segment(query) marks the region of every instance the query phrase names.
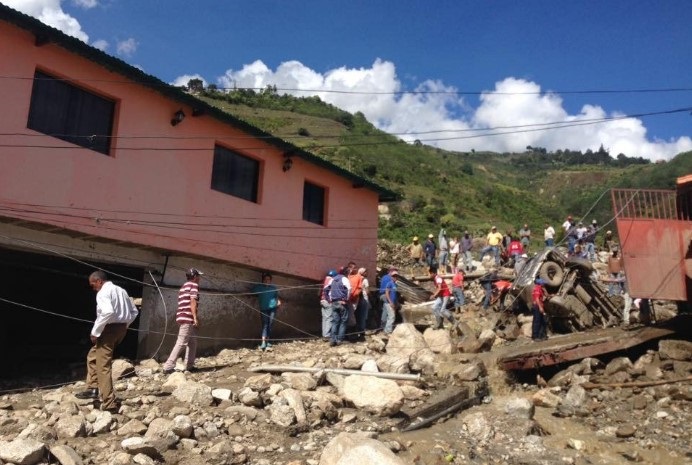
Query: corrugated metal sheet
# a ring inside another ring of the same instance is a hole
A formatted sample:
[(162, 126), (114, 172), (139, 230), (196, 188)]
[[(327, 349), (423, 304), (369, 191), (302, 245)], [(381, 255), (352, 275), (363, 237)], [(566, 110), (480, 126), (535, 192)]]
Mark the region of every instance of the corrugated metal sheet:
[(679, 217), (675, 191), (650, 190), (612, 189), (612, 199), (621, 247), (621, 251), (630, 294), (636, 297), (686, 301), (688, 297), (686, 278), (686, 257), (692, 237), (692, 222)]

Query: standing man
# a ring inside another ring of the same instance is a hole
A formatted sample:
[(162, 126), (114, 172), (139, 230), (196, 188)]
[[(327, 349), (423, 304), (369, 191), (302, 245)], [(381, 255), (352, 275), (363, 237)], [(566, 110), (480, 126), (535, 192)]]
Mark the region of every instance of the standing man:
[(115, 348), (124, 338), (128, 328), (138, 315), (138, 311), (125, 290), (108, 280), (106, 273), (100, 270), (92, 272), (88, 279), (89, 284), (96, 293), (96, 319), (92, 328), (90, 336), (93, 345), (87, 356), (87, 367), (86, 390), (76, 394), (76, 398), (85, 399), (101, 399), (101, 409), (106, 411), (117, 412), (119, 407), (113, 390), (112, 375), (112, 361)]
[(473, 259), (472, 255), (473, 241), (468, 231), (465, 231), (464, 235), (461, 241), (461, 252), (463, 255), (464, 267), (466, 272), (472, 271), (473, 265)]
[(252, 292), (257, 294), (260, 309), (262, 329), (261, 332), (261, 341), (260, 349), (265, 350), (272, 345), (266, 340), (270, 338), (272, 324), (281, 302), (278, 296), (278, 291), (276, 286), (272, 284), (272, 275), (268, 272), (262, 273), (262, 283), (257, 285), (252, 288)]
[(457, 268), (452, 279), (452, 293), (455, 300), (454, 305), (455, 311), (461, 310), (465, 303), (464, 290), (464, 275), (461, 269)]
[(599, 229), (598, 225), (597, 220), (593, 219), (591, 224), (586, 233), (583, 239), (585, 246), (587, 257), (591, 262), (595, 261), (595, 242), (597, 233)]
[(396, 314), (395, 311), (398, 299), (397, 283), (399, 274), (398, 276), (398, 271), (394, 270), (389, 273), (390, 279), (386, 280), (383, 297), (383, 310), (381, 318), (381, 326), (385, 334), (392, 334)]
[(555, 232), (554, 228), (546, 222), (545, 225), (544, 234), (544, 238), (545, 246), (548, 247), (552, 247), (554, 246), (554, 242)]
[(414, 267), (423, 266), (423, 261), (424, 257), (423, 252), (423, 247), (420, 243), (418, 237), (414, 236), (412, 240), (412, 243), (408, 246), (408, 250), (410, 254), (411, 264)]
[(451, 295), (449, 288), (444, 279), (437, 273), (438, 269), (434, 265), (428, 270), (435, 286), (435, 291), (431, 296), (431, 300), (435, 300), (432, 309), (436, 322), (435, 329), (443, 329), (443, 318), (447, 318), (456, 327), (456, 320), (446, 307)]
[(439, 258), (438, 257), (439, 266), (442, 270), (444, 274), (448, 272), (448, 268), (449, 246), (447, 238), (445, 229), (441, 229), (438, 236)]
[(178, 299), (178, 308), (176, 316), (176, 322), (179, 326), (178, 337), (176, 343), (163, 367), (164, 374), (169, 374), (174, 371), (175, 365), (180, 352), (184, 348), (186, 348), (184, 361), (187, 371), (194, 371), (194, 364), (196, 357), (197, 335), (197, 330), (199, 325), (198, 318), (199, 286), (200, 279), (203, 273), (194, 268), (190, 268), (186, 273), (187, 280), (179, 290)]
[(332, 327), (330, 333), (330, 346), (335, 346), (341, 344), (344, 340), (349, 314), (349, 309), (348, 300), (351, 293), (350, 283), (348, 279), (344, 274), (349, 272), (349, 267), (345, 266), (333, 279), (329, 287), (328, 299), (332, 306)]
[(529, 225), (525, 223), (521, 229), (519, 231), (520, 240), (524, 252), (527, 253), (528, 251), (531, 239), (531, 232), (528, 226)]
[(532, 312), (533, 316), (532, 327), (532, 340), (542, 340), (547, 339), (547, 318), (545, 314), (544, 302), (546, 295), (543, 285), (545, 284), (543, 280), (538, 277), (535, 281), (532, 293)]
[(486, 246), (481, 250), (480, 255), (481, 260), (486, 253), (491, 252), (493, 253), (495, 260), (495, 265), (499, 267), (500, 265), (500, 254), (502, 246), (503, 237), (501, 233), (498, 232), (496, 226), (492, 226), (491, 231), (488, 235), (486, 239)]
[(427, 239), (423, 247), (425, 256), (426, 263), (428, 267), (432, 266), (432, 265), (435, 260), (435, 256), (437, 247), (433, 239), (434, 238), (433, 234), (429, 234)]
[(618, 249), (614, 248), (610, 257), (608, 257), (607, 266), (608, 272), (610, 276), (610, 283), (608, 289), (608, 293), (610, 296), (615, 295), (620, 295), (622, 292), (622, 263), (621, 259), (618, 255)]
[(333, 279), (337, 274), (336, 270), (329, 270), (323, 281), (320, 291), (320, 302), (322, 318), (322, 335), (324, 339), (329, 339), (332, 325), (332, 307), (328, 299), (329, 287)]

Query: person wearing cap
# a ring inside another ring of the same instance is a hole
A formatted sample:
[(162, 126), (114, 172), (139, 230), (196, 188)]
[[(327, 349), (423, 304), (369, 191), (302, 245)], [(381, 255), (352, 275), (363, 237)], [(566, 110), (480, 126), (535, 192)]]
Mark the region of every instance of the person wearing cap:
[(257, 295), (261, 318), (261, 323), (262, 327), (261, 334), (261, 343), (259, 347), (262, 351), (272, 346), (268, 341), (271, 334), (271, 328), (277, 311), (281, 304), (281, 300), (279, 299), (277, 287), (272, 282), (272, 276), (269, 272), (262, 273), (262, 283), (256, 285), (252, 288), (251, 292)]
[(613, 249), (617, 247), (617, 245), (615, 239), (614, 239), (612, 231), (608, 230), (608, 232), (607, 230), (603, 239), (603, 250), (604, 250), (610, 253)]
[(86, 361), (87, 365), (86, 390), (75, 394), (77, 398), (94, 400), (101, 399), (101, 410), (116, 413), (119, 409), (118, 402), (114, 393), (112, 377), (112, 361), (114, 352), (117, 346), (124, 338), (130, 325), (138, 315), (138, 311), (126, 291), (109, 280), (105, 272), (98, 270), (91, 273), (88, 279), (89, 284), (96, 293), (96, 317), (90, 335), (92, 346), (88, 353)]
[(570, 215), (568, 215), (564, 223), (563, 221), (562, 227), (565, 233), (567, 233), (571, 226), (572, 228), (573, 224), (573, 217)]
[(332, 307), (328, 299), (328, 295), (329, 285), (331, 284), (332, 280), (337, 274), (336, 270), (330, 269), (324, 279), (321, 287), (319, 293), (322, 318), (322, 336), (325, 340), (330, 338), (332, 322)]
[(568, 221), (570, 225), (566, 231), (566, 236), (568, 244), (568, 255), (573, 256), (575, 252), (575, 248), (578, 238), (577, 227), (570, 218)]
[(588, 230), (588, 229), (584, 224), (582, 221), (579, 221), (577, 225), (576, 231), (577, 235), (577, 240), (579, 240), (583, 239)]
[(458, 263), (460, 251), (460, 241), (458, 236), (454, 236), (449, 242), (450, 252), (450, 262), (452, 270), (452, 273), (456, 273), (458, 268)]
[(191, 268), (185, 272), (187, 280), (180, 289), (178, 295), (178, 309), (176, 315), (176, 322), (179, 326), (178, 338), (168, 358), (163, 366), (163, 373), (168, 374), (173, 372), (180, 352), (185, 348), (185, 357), (184, 359), (186, 370), (190, 371), (194, 371), (194, 365), (196, 357), (197, 337), (197, 330), (199, 326), (198, 313), (199, 291), (199, 283), (203, 273), (195, 268)]
[(423, 248), (422, 244), (420, 244), (418, 236), (414, 236), (411, 243), (407, 248), (409, 252), (412, 266), (415, 267), (423, 266), (423, 262), (424, 258)]
[(533, 316), (532, 327), (532, 340), (542, 340), (547, 339), (547, 318), (545, 313), (544, 302), (546, 295), (544, 287), (545, 282), (541, 279), (537, 278), (534, 283), (534, 286), (532, 292), (532, 312)]
[(427, 239), (423, 247), (424, 251), (425, 258), (427, 266), (430, 267), (435, 261), (437, 247), (435, 243), (433, 234), (429, 234)]
[(490, 252), (492, 253), (495, 259), (495, 265), (498, 266), (500, 265), (500, 254), (502, 247), (503, 235), (497, 231), (497, 227), (492, 225), (490, 233), (487, 235), (486, 242), (486, 246), (481, 250), (480, 255), (482, 261), (483, 256)]
[(330, 346), (335, 346), (340, 344), (344, 341), (349, 314), (349, 309), (348, 300), (351, 293), (350, 282), (344, 273), (348, 273), (349, 267), (345, 266), (336, 275), (329, 286), (328, 299), (332, 307), (332, 325), (330, 333)]
[(356, 313), (357, 328), (360, 332), (362, 336), (365, 334), (368, 318), (370, 312), (371, 306), (369, 298), (369, 290), (368, 271), (365, 267), (358, 268), (358, 274), (362, 276), (362, 287), (361, 298)]
[(391, 334), (393, 330), (396, 315), (395, 311), (398, 301), (399, 294), (397, 288), (397, 283), (399, 275), (397, 270), (393, 270), (388, 274), (389, 278), (385, 283), (384, 292), (382, 296), (383, 309), (381, 317), (381, 328), (385, 334)]

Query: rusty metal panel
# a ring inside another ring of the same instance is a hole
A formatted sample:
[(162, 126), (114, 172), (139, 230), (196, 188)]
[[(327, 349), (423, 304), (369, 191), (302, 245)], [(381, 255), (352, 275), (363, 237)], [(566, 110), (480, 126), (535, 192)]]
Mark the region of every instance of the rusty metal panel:
[(689, 273), (689, 259), (688, 255), (692, 236), (692, 222), (680, 218), (675, 191), (653, 190), (613, 189), (611, 193), (620, 243), (622, 258), (630, 294), (635, 297), (686, 301), (688, 296), (686, 277)]

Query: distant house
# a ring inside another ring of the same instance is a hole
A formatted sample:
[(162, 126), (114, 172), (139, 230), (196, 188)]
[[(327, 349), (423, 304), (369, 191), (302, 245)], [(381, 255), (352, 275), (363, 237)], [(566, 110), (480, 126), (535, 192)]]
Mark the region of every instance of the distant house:
[(250, 345), (260, 332), (256, 299), (247, 294), (264, 269), (271, 271), (286, 303), (276, 335), (310, 337), (319, 333), (319, 308), (316, 284), (327, 270), (352, 260), (371, 269), (375, 266), (379, 203), (394, 199), (394, 193), (277, 138), (80, 41), (0, 4), (0, 101), (4, 102), (0, 118), (0, 251), (2, 290), (0, 306), (11, 323), (2, 325), (1, 344), (14, 347), (30, 333), (33, 352), (69, 360), (77, 358), (71, 348), (87, 337), (94, 310), (94, 297), (85, 278), (96, 265), (106, 270), (135, 297), (142, 297), (141, 317), (124, 350), (132, 357), (166, 356), (176, 330), (173, 320), (178, 288), (184, 280), (184, 269), (194, 266), (206, 272), (202, 285), (203, 348), (217, 348), (241, 343)]

